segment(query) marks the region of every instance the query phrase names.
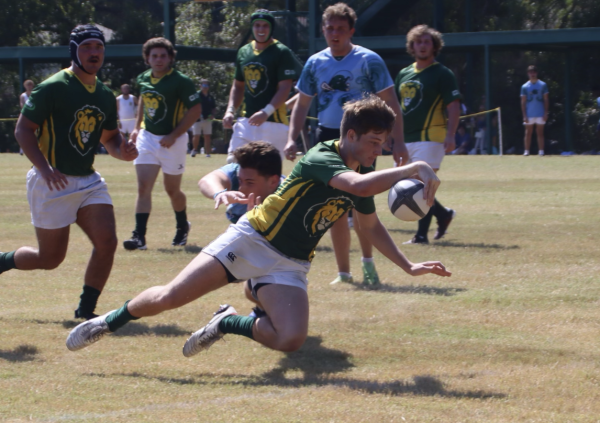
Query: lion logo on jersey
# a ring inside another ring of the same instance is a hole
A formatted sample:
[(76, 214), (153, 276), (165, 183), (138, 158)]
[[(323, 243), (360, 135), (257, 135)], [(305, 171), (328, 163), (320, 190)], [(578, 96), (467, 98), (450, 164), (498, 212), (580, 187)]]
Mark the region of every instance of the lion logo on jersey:
[(305, 228), (311, 237), (320, 237), (348, 210), (354, 206), (353, 202), (348, 197), (338, 197), (334, 198), (329, 198), (326, 202), (315, 205), (309, 209), (304, 218), (304, 224)]
[(407, 114), (416, 109), (420, 104), (423, 98), (423, 94), (422, 90), (423, 86), (420, 81), (411, 80), (406, 82), (402, 83), (400, 87), (401, 105), (403, 114)]
[(144, 105), (144, 113), (146, 118), (151, 122), (155, 124), (161, 121), (166, 117), (167, 113), (167, 107), (165, 97), (161, 94), (155, 91), (146, 91), (142, 93), (142, 98)]
[(74, 119), (69, 132), (69, 140), (72, 146), (83, 156), (93, 149), (91, 141), (91, 137), (96, 133), (96, 140), (99, 140), (101, 132), (101, 127), (105, 120), (105, 115), (100, 109), (95, 106), (86, 105), (75, 112)]
[(244, 76), (246, 83), (247, 92), (253, 96), (254, 98), (265, 91), (269, 83), (266, 67), (260, 63), (253, 62), (247, 64), (244, 68)]

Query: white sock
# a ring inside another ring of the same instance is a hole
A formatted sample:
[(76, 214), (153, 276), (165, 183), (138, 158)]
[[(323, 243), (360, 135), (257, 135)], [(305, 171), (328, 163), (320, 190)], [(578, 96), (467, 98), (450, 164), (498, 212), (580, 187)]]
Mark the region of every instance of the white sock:
[(372, 262), (370, 263), (374, 262), (374, 258), (372, 257), (368, 258), (362, 257), (361, 260), (363, 263)]
[(539, 150), (539, 155), (544, 155), (544, 150)]
[(525, 154), (529, 154), (529, 150), (525, 150), (524, 153)]
[(338, 275), (345, 278), (349, 278), (353, 276), (352, 275), (351, 273), (342, 272), (338, 272)]

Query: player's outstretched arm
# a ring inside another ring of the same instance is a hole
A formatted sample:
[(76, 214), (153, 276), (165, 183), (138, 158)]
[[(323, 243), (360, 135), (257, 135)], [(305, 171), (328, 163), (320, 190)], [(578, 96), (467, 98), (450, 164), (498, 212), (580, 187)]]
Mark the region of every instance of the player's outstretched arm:
[(381, 193), (390, 189), (394, 184), (400, 180), (408, 178), (416, 178), (421, 180), (424, 184), (424, 197), (427, 201), (427, 204), (431, 207), (434, 202), (435, 193), (440, 184), (440, 180), (432, 169), (427, 163), (419, 161), (409, 164), (409, 165), (362, 174), (350, 171), (339, 174), (335, 176), (329, 181), (329, 185), (340, 190), (362, 197), (368, 197)]
[(100, 141), (105, 147), (107, 151), (111, 156), (124, 161), (132, 161), (138, 156), (138, 152), (134, 142), (125, 139), (121, 134), (118, 128), (111, 130), (103, 130)]
[(36, 132), (40, 126), (21, 114), (17, 122), (14, 135), (20, 146), (27, 157), (41, 174), (51, 191), (55, 189), (59, 191), (65, 188), (68, 183), (66, 176), (56, 169), (51, 166), (39, 148)]
[(312, 97), (301, 92), (297, 94), (297, 99), (293, 108), (290, 120), (290, 126), (288, 136), (288, 140), (284, 150), (285, 157), (290, 160), (295, 161), (297, 150), (295, 141), (299, 135), (304, 125), (312, 101)]
[(360, 227), (361, 231), (381, 253), (411, 276), (418, 276), (431, 273), (436, 275), (449, 277), (451, 274), (440, 261), (431, 261), (420, 263), (412, 263), (398, 248), (393, 241), (388, 232), (378, 218), (377, 213), (367, 214), (363, 214), (354, 210), (354, 215)]

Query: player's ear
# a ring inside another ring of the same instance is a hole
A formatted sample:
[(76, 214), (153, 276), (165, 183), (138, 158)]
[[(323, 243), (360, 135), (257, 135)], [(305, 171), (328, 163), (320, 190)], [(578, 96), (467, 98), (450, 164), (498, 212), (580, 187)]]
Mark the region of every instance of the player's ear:
[(347, 134), (346, 132), (346, 137), (349, 141), (353, 142), (357, 141), (358, 137), (357, 134), (354, 129), (348, 129)]

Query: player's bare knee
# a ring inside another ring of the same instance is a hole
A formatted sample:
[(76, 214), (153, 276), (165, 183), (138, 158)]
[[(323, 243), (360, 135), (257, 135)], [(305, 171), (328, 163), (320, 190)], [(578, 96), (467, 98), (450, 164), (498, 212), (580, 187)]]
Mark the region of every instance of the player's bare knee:
[(67, 252), (63, 253), (58, 252), (60, 253), (40, 254), (40, 258), (38, 264), (39, 268), (45, 270), (52, 270), (58, 268), (65, 258)]
[(293, 352), (298, 350), (304, 343), (306, 338), (306, 334), (293, 334), (287, 335), (278, 335), (275, 347), (276, 350), (283, 352)]

